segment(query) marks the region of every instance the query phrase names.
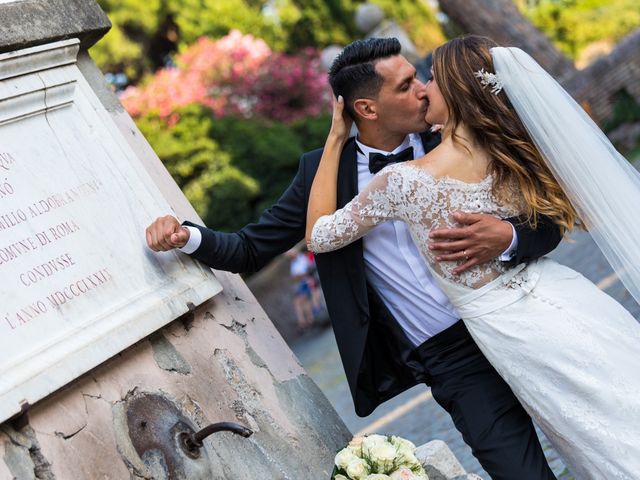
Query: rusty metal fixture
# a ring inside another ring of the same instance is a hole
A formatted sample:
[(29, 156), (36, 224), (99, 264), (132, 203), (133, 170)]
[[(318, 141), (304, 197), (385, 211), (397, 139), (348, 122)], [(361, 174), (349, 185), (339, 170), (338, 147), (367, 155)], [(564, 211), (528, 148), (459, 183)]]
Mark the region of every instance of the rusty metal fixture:
[(179, 442), (186, 454), (193, 458), (199, 458), (200, 454), (200, 449), (203, 445), (202, 441), (211, 434), (222, 431), (230, 431), (243, 437), (247, 438), (253, 434), (253, 431), (239, 424), (231, 422), (220, 422), (208, 426), (195, 433), (184, 431), (179, 434)]
[(129, 400), (127, 411), (127, 421), (129, 433), (133, 446), (140, 457), (146, 463), (153, 460), (155, 456), (161, 457), (169, 478), (181, 478), (181, 473), (185, 471), (185, 457), (176, 439), (179, 434), (186, 431), (194, 432), (191, 421), (184, 415), (180, 411), (172, 402), (160, 395), (150, 394), (142, 394)]
[(173, 402), (161, 395), (144, 393), (131, 397), (127, 402), (127, 424), (132, 444), (140, 458), (147, 464), (161, 464), (169, 479), (202, 479), (213, 478), (206, 452), (203, 448), (203, 439), (215, 432), (230, 431), (246, 438), (253, 434), (251, 430), (239, 424), (228, 422), (223, 422), (210, 425), (196, 432), (192, 422)]

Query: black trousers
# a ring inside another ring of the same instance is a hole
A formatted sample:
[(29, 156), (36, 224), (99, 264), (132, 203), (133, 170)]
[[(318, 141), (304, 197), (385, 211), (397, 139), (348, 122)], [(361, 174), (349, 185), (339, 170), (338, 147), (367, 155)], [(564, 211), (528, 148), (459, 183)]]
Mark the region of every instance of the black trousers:
[(414, 353), (422, 371), (416, 372), (420, 381), (430, 385), (433, 397), (451, 416), (455, 425), (483, 467), (493, 480), (547, 480), (556, 478), (547, 463), (530, 417), (523, 408), (509, 387), (487, 360), (472, 338), (463, 322), (459, 321), (444, 331), (429, 339), (415, 349)]

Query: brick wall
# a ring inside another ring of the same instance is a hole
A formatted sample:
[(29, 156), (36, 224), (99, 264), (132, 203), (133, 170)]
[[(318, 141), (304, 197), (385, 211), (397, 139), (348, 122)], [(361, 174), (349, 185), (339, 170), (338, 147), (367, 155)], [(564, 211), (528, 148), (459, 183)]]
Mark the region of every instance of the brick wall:
[(640, 104), (640, 28), (624, 38), (610, 54), (599, 59), (583, 70), (577, 72), (563, 83), (566, 89), (582, 104), (587, 108), (595, 119), (600, 122), (612, 116), (615, 97), (618, 92), (625, 89)]

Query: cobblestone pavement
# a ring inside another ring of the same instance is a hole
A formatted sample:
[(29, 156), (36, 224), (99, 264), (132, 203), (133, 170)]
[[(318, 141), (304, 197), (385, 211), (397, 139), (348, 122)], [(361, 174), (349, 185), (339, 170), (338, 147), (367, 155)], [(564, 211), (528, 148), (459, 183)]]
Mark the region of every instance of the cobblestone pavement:
[[(418, 445), (437, 439), (445, 441), (468, 471), (490, 479), (473, 456), (447, 414), (431, 397), (428, 387), (417, 386), (381, 406), (370, 417), (362, 418), (356, 416), (331, 328), (321, 331), (311, 332), (291, 346), (309, 374), (320, 387), (352, 433), (363, 431), (394, 434), (406, 437)], [(640, 308), (613, 274), (612, 270), (589, 235), (581, 231), (572, 235), (572, 241), (565, 240), (551, 255), (556, 260), (579, 271), (624, 305), (636, 318), (640, 320)], [(549, 462), (559, 479), (568, 480), (572, 478), (553, 448), (541, 434), (541, 440)]]

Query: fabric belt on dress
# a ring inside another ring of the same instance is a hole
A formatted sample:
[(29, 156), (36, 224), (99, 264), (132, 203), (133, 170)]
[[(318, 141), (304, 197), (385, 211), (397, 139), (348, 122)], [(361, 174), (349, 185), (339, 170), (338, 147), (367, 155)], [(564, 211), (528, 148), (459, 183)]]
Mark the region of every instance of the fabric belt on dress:
[[(464, 320), (484, 315), (513, 303), (519, 300), (530, 292), (536, 285), (546, 262), (544, 258), (533, 262), (520, 264), (489, 283), (456, 299), (455, 295), (450, 295), (456, 300), (451, 302)], [(505, 287), (493, 292), (500, 287)], [(515, 277), (520, 274), (520, 278)]]

